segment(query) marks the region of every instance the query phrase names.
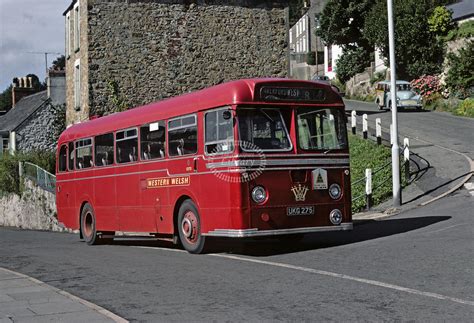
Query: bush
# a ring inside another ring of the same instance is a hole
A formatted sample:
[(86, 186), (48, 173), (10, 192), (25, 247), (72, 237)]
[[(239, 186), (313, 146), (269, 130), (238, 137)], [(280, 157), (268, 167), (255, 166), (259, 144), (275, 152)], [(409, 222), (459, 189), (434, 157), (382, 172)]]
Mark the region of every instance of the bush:
[(470, 40), (465, 47), (460, 49), (458, 54), (452, 53), (448, 54), (448, 66), (449, 68), (445, 82), (448, 88), (452, 94), (461, 99), (469, 97), (473, 95), (474, 83), (474, 41)]
[(19, 195), (21, 194), (21, 189), (19, 177), (19, 161), (25, 162), (26, 161), (35, 164), (53, 174), (55, 173), (55, 154), (51, 152), (44, 152), (34, 151), (36, 152), (20, 153), (13, 156), (7, 153), (0, 156), (0, 190), (4, 193), (15, 193)]
[(337, 63), (337, 75), (338, 79), (342, 82), (346, 82), (352, 77), (359, 73), (362, 73), (369, 66), (373, 59), (373, 53), (368, 53), (361, 47), (356, 48), (349, 48), (343, 52), (343, 54), (338, 58)]
[(459, 104), (457, 109), (454, 112), (455, 115), (464, 116), (474, 118), (474, 99), (469, 98), (464, 100)]
[(450, 30), (445, 38), (448, 41), (454, 40), (460, 38), (466, 38), (473, 37), (474, 35), (474, 21), (471, 20), (461, 24), (457, 29), (454, 29)]
[(436, 75), (424, 75), (419, 78), (411, 81), (411, 85), (414, 90), (422, 96), (424, 101), (429, 103), (430, 101), (434, 101), (438, 96), (441, 97), (441, 92), (442, 88), (440, 82), (440, 78)]

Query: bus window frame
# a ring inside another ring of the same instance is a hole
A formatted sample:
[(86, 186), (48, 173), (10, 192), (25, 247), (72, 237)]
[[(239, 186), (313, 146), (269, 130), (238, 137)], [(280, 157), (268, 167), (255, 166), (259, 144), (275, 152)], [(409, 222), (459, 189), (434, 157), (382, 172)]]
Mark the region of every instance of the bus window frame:
[[(237, 106), (236, 112), (237, 126), (238, 135), (239, 147), (243, 152), (250, 153), (255, 153), (264, 152), (262, 153), (271, 152), (269, 153), (278, 152), (284, 152), (286, 153), (294, 151), (294, 146), (292, 140), (291, 135), (286, 126), (285, 120), (280, 112), (281, 108), (269, 107), (261, 106), (263, 107), (247, 106)], [(240, 120), (238, 115), (238, 111), (242, 109), (249, 110), (255, 110), (259, 109), (266, 110), (274, 110), (278, 111), (285, 131), (290, 144), (290, 147), (286, 149), (264, 149), (260, 148), (257, 150), (251, 150), (245, 149), (241, 146), (241, 142), (240, 125)], [(295, 111), (291, 111), (292, 115)]]
[[(231, 151), (216, 153), (207, 153), (206, 146), (208, 144), (218, 144), (226, 141), (224, 140), (219, 140), (211, 142), (207, 142), (206, 139), (206, 114), (212, 112), (216, 112), (221, 110), (225, 110), (233, 112), (234, 111), (231, 106), (223, 106), (225, 107), (221, 107), (207, 110), (203, 111), (203, 145), (204, 153), (207, 157), (208, 156), (229, 155), (235, 153), (236, 146), (235, 143), (235, 127), (238, 123), (234, 122), (235, 117), (233, 113), (232, 114), (231, 122), (232, 126), (232, 138), (233, 148)], [(217, 122), (218, 124), (218, 120), (217, 118)]]
[[(115, 144), (115, 135), (114, 131), (110, 131), (112, 132), (107, 132), (98, 134), (93, 136), (94, 139), (93, 144), (94, 163), (94, 167), (100, 168), (111, 167), (115, 166), (117, 164), (115, 158), (116, 149)], [(108, 134), (112, 134), (113, 146), (112, 144), (113, 152), (113, 159), (111, 164), (103, 165), (96, 165), (95, 155), (96, 153), (95, 149), (96, 141), (95, 143), (95, 138), (99, 136), (107, 135)]]
[[(75, 142), (73, 141), (71, 141), (67, 143), (68, 147), (68, 171), (72, 172), (76, 170), (75, 165)], [(70, 163), (71, 161), (70, 156), (72, 152), (73, 159), (72, 157), (72, 167), (70, 167)], [(71, 152), (70, 145), (72, 145), (72, 150)]]
[[(140, 145), (139, 130), (139, 126), (135, 126), (131, 127), (114, 131), (114, 159), (115, 163), (113, 163), (117, 166), (131, 164), (136, 163), (139, 161), (139, 157), (140, 152), (139, 151)], [(124, 162), (120, 163), (118, 160), (117, 156), (118, 150), (117, 143), (120, 141), (126, 141), (124, 140), (135, 139), (133, 138), (137, 138), (137, 159), (133, 161)], [(129, 131), (130, 130), (135, 130), (136, 132), (135, 136), (129, 137), (125, 137), (125, 133), (123, 139), (117, 139), (117, 133)]]
[(69, 151), (68, 143), (62, 143), (58, 153), (58, 160), (59, 162), (61, 155), (61, 150), (64, 146), (66, 149), (66, 155), (65, 166), (65, 170), (60, 170), (60, 163), (58, 162), (58, 170), (57, 168), (58, 173), (65, 173), (69, 171), (68, 167), (69, 165), (68, 161), (69, 155), (68, 149)]
[[(94, 158), (94, 152), (95, 154), (94, 147), (94, 137), (87, 137), (85, 138), (81, 138), (74, 141), (74, 149), (75, 147), (74, 156), (74, 161), (75, 171), (86, 171), (92, 168), (94, 168), (95, 161)], [(77, 154), (78, 150), (77, 143), (81, 141), (85, 141), (90, 139), (91, 140), (91, 144), (89, 145), (81, 146), (81, 148), (87, 147), (91, 146), (92, 151), (91, 154), (92, 160), (91, 158), (92, 164), (90, 167), (82, 168), (78, 168), (77, 165)]]
[[(165, 159), (170, 156), (169, 155), (167, 149), (168, 151), (168, 131), (167, 120), (165, 119), (161, 119), (163, 120), (152, 121), (139, 126), (138, 141), (138, 150), (139, 156), (138, 160), (145, 163), (149, 162), (160, 161)], [(150, 159), (146, 159), (142, 158), (141, 139), (141, 128), (146, 126), (150, 127), (150, 124), (156, 123), (160, 123), (162, 122), (163, 123), (164, 131), (164, 146), (165, 144), (164, 151), (164, 155), (165, 156), (156, 158)]]
[[(199, 140), (198, 133), (199, 135), (198, 113), (196, 112), (192, 113), (183, 115), (171, 118), (172, 119), (167, 119), (167, 125), (166, 123), (167, 129), (166, 141), (167, 147), (167, 155), (169, 159), (175, 158), (179, 159), (180, 158), (185, 158), (198, 155), (199, 151)], [(173, 156), (169, 153), (171, 145), (169, 143), (169, 138), (170, 138), (169, 134), (170, 130), (178, 130), (187, 128), (192, 127), (196, 126), (196, 137), (197, 135), (196, 141), (197, 147), (196, 152), (191, 154), (175, 155)], [(170, 128), (169, 123), (175, 120), (185, 118), (191, 116), (195, 117), (194, 118), (194, 124)]]

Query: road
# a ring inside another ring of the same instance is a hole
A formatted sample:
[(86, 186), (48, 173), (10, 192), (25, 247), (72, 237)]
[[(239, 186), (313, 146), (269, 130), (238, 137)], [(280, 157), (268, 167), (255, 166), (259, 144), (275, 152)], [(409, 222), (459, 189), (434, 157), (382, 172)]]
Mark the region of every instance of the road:
[[(353, 232), (325, 233), (308, 236), (299, 244), (283, 244), (274, 240), (253, 241), (215, 240), (213, 253), (205, 255), (191, 255), (166, 243), (142, 241), (117, 241), (110, 245), (89, 247), (74, 234), (27, 231), (0, 227), (0, 266), (26, 274), (99, 305), (131, 321), (331, 321), (449, 321), (470, 322), (474, 316), (474, 226), (473, 215), (474, 197), (466, 190), (460, 190), (424, 207), (414, 208), (384, 220), (356, 223)], [(472, 122), (438, 113), (416, 112), (400, 114), (401, 130), (415, 136), (422, 128), (431, 129), (447, 118), (447, 123), (454, 122), (454, 130), (443, 130), (446, 135), (435, 134), (435, 130), (425, 133), (422, 137), (450, 147), (457, 147), (473, 156), (472, 140), (465, 134)], [(390, 113), (366, 110), (385, 119)]]

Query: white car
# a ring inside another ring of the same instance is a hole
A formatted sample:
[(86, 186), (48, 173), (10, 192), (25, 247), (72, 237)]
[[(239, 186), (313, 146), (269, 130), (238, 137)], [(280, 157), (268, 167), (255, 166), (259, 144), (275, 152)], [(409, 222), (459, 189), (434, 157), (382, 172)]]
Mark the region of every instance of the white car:
[[(409, 82), (405, 81), (397, 80), (396, 83), (397, 108), (406, 108), (411, 107), (415, 108), (419, 110), (423, 108), (422, 99), (420, 95), (413, 91)], [(391, 108), (390, 81), (383, 81), (378, 83), (377, 82), (376, 95), (376, 102), (381, 110), (385, 108)]]

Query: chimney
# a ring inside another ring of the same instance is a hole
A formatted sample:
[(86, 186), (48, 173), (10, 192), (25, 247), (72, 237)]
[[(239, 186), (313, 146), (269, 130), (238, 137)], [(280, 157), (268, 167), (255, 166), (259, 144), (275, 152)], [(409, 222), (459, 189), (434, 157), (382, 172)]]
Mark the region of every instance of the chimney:
[(65, 69), (54, 69), (52, 68), (48, 70), (47, 87), (47, 94), (51, 101), (52, 105), (60, 105), (65, 104), (66, 99), (66, 95), (65, 84), (66, 83), (65, 76)]
[(14, 77), (12, 87), (13, 85), (12, 92), (12, 108), (16, 107), (15, 106), (22, 98), (35, 93), (35, 89), (33, 87), (33, 82), (32, 77), (22, 77), (20, 78), (15, 78)]

